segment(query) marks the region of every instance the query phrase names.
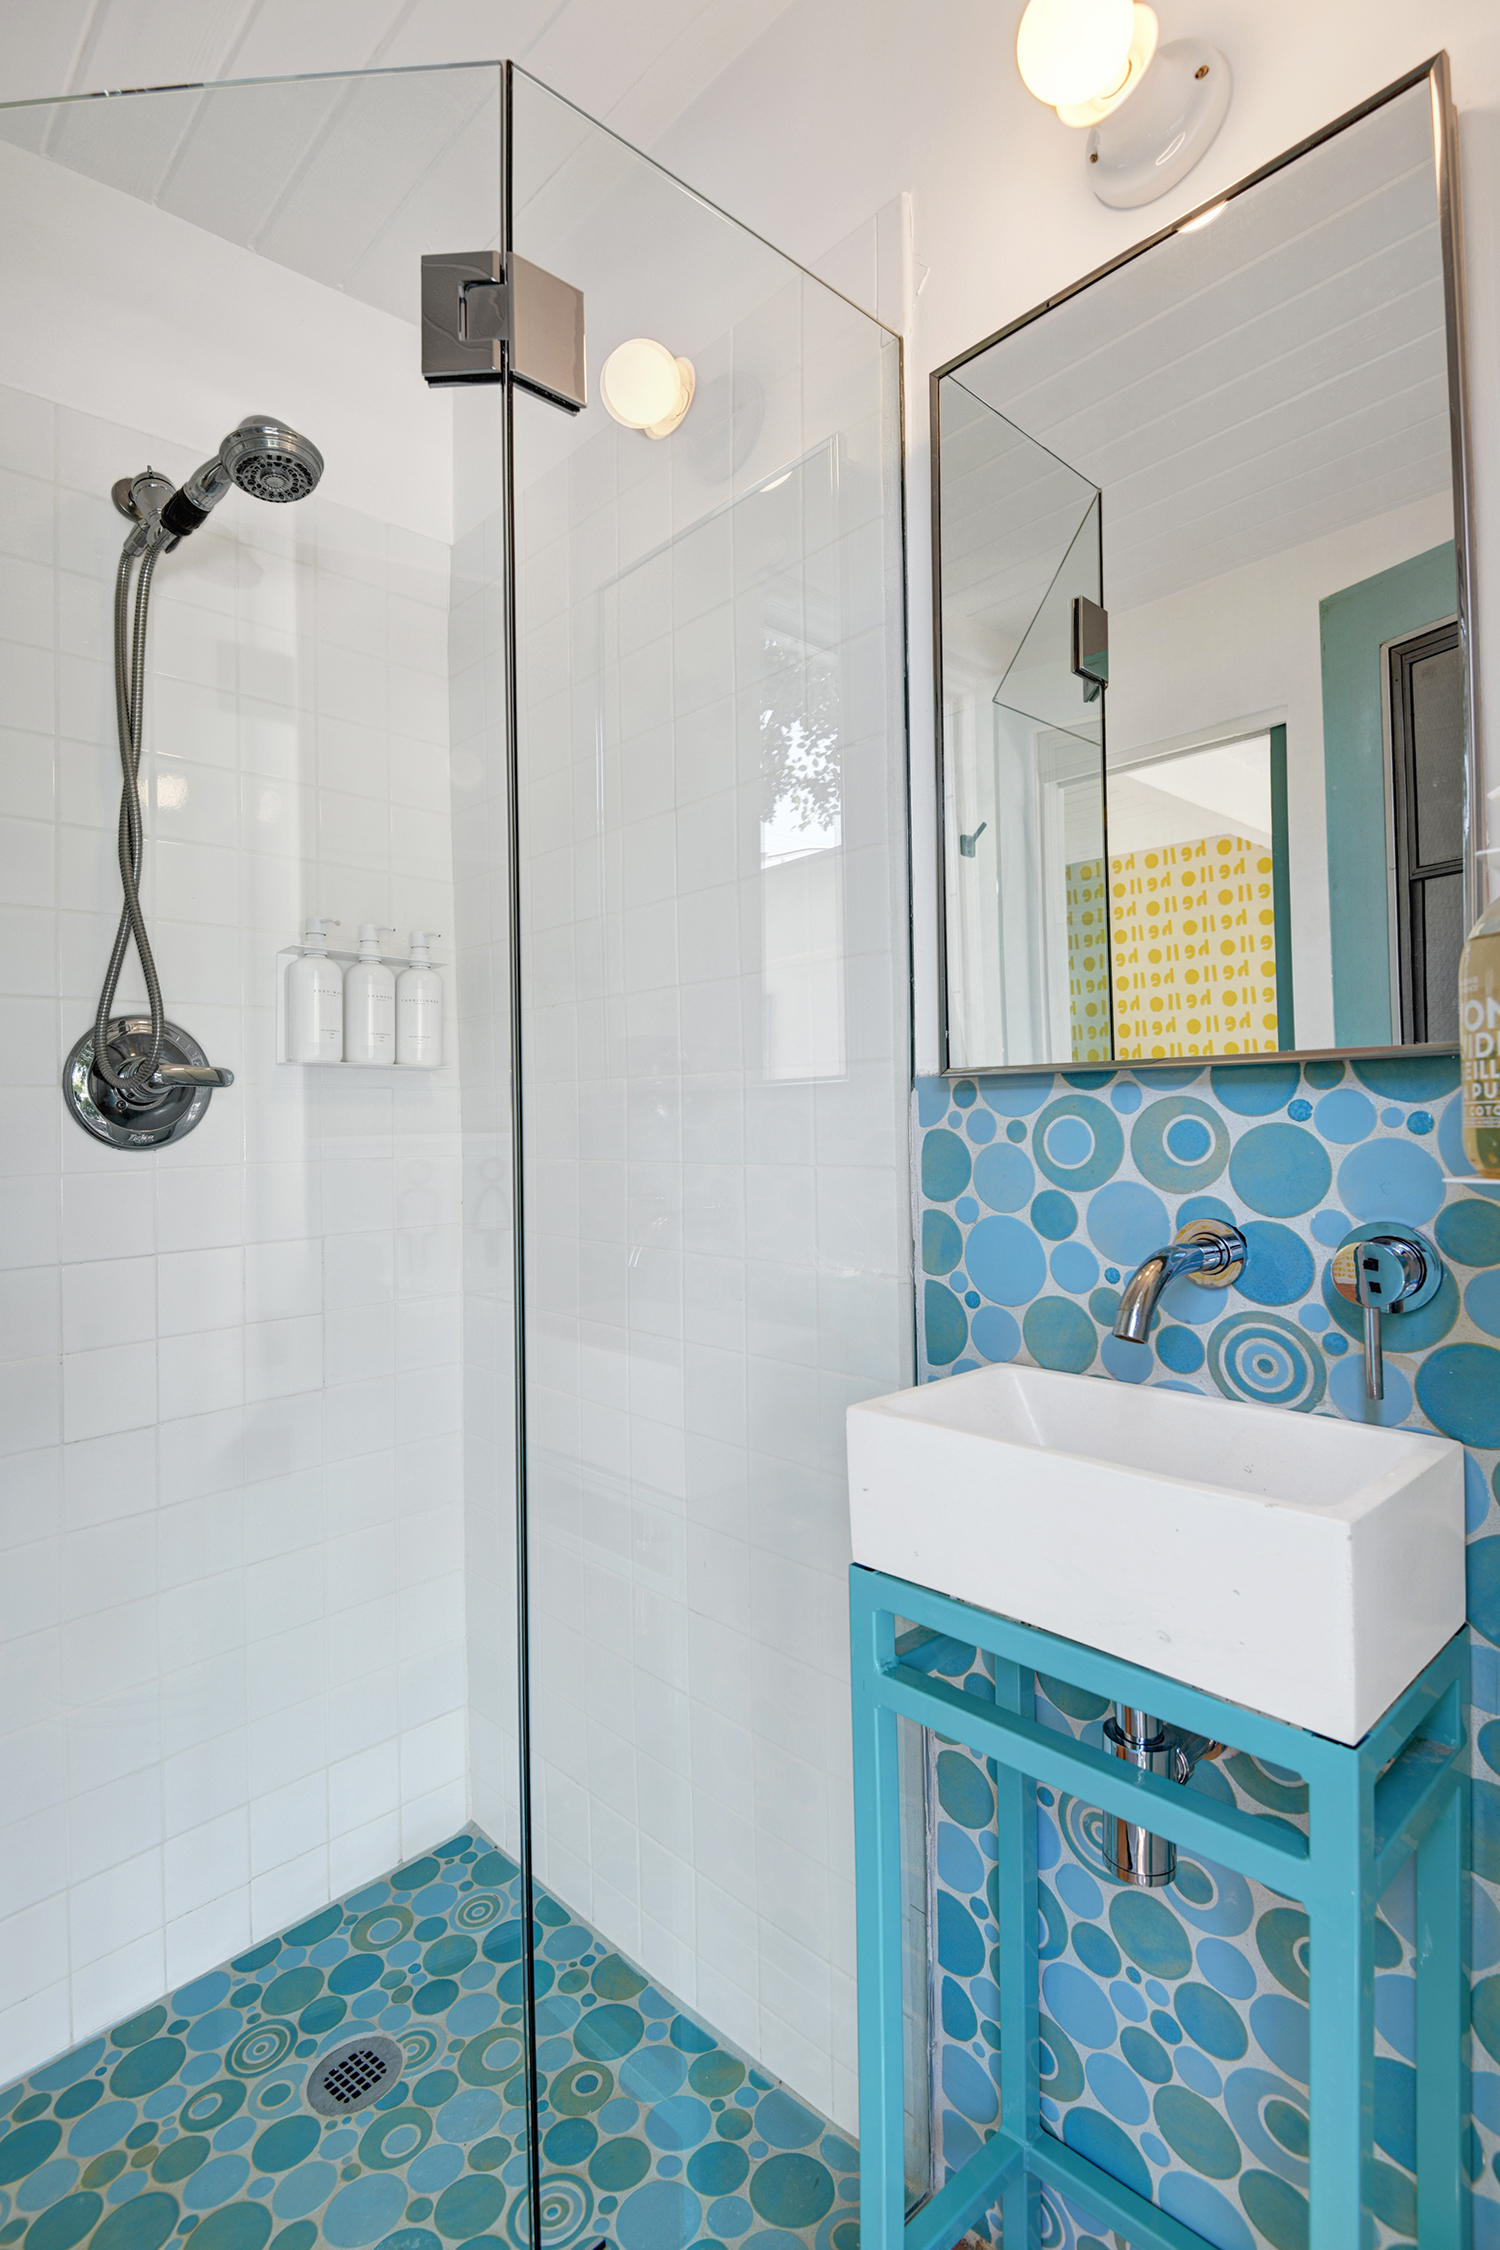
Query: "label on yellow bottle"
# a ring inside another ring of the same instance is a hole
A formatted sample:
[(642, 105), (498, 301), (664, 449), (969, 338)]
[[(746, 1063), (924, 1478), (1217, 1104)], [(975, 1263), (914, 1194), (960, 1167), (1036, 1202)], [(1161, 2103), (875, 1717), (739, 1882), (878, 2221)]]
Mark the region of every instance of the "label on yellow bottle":
[(1461, 960), (1459, 982), (1460, 1047), (1464, 1153), (1479, 1174), (1500, 1179), (1500, 931), (1477, 931), (1468, 938)]

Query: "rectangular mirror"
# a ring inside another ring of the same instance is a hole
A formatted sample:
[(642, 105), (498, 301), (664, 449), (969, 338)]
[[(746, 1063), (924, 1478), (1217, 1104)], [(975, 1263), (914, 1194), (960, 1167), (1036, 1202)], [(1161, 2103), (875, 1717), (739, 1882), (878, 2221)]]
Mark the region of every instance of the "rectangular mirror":
[(1457, 956), (1479, 905), (1485, 846), (1473, 718), (1472, 579), (1453, 116), (1442, 55), (1324, 133), (961, 357), (933, 376), (934, 554), (942, 789), (944, 1068), (970, 1070), (1435, 1045), (1457, 1040)]

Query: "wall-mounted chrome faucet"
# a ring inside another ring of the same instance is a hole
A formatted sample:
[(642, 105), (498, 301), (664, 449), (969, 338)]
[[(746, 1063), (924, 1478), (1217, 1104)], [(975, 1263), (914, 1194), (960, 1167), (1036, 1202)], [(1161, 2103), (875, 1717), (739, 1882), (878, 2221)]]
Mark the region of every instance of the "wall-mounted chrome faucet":
[(1366, 1358), (1366, 1397), (1372, 1401), (1384, 1398), (1382, 1317), (1419, 1310), (1433, 1299), (1441, 1285), (1442, 1266), (1436, 1249), (1415, 1231), (1384, 1225), (1340, 1248), (1332, 1262), (1332, 1281), (1342, 1297), (1363, 1308)]
[(1224, 1289), (1239, 1278), (1249, 1251), (1244, 1235), (1230, 1223), (1201, 1218), (1182, 1228), (1169, 1246), (1152, 1254), (1135, 1269), (1123, 1287), (1112, 1333), (1120, 1339), (1145, 1345), (1161, 1294), (1170, 1281), (1185, 1274), (1204, 1287)]

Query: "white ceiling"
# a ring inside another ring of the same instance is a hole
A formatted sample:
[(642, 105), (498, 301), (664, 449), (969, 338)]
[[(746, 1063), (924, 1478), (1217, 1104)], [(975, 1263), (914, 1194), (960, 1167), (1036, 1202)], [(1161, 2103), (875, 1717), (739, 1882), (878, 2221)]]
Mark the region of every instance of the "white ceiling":
[[(8, 0), (0, 98), (160, 86), (169, 89), (126, 100), (51, 101), (0, 111), (0, 137), (411, 322), (421, 253), (436, 246), (484, 248), (498, 238), (498, 78), (486, 63), (505, 55), (637, 145), (655, 138), (788, 3), (781, 0), (654, 0), (650, 9), (597, 0), (303, 0)], [(524, 87), (517, 95), (518, 205), (554, 166), (566, 112)], [(283, 81), (204, 88), (190, 81), (254, 79), (261, 73)], [(287, 84), (287, 73), (332, 72)]]
[[(1172, 237), (968, 362), (944, 392), (944, 593), (951, 544), (972, 645), (1013, 649), (1031, 586), (1054, 571), (1081, 512), (1058, 460), (1102, 492), (1105, 601), (1114, 610), (1133, 608), (1450, 487), (1446, 346), (1429, 95), (1419, 86), (1239, 198), (1208, 228)], [(1018, 427), (982, 430), (987, 406)]]
[(102, 90), (188, 84), (207, 80), (513, 59), (638, 146), (648, 146), (786, 9), (786, 0), (575, 0), (4, 0), (0, 64), (0, 102)]

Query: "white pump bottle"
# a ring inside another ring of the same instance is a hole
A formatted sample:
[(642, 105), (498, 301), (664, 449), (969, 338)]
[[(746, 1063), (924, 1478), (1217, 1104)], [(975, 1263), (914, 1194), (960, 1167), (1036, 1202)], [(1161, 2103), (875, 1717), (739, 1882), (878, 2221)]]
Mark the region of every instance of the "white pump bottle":
[(381, 960), (378, 943), (379, 930), (390, 926), (362, 925), (359, 932), (359, 958), (344, 974), (344, 1061), (360, 1065), (389, 1065), (395, 1061), (395, 975)]
[(429, 938), (441, 933), (412, 931), (410, 942), (410, 966), (396, 979), (396, 1059), (399, 1064), (433, 1070), (441, 1065), (442, 1023), (442, 981), (429, 965)]
[(343, 1058), (343, 977), (338, 965), (327, 957), (326, 926), (339, 927), (336, 918), (308, 917), (300, 956), (286, 971), (286, 1059), (298, 1063), (337, 1062)]

